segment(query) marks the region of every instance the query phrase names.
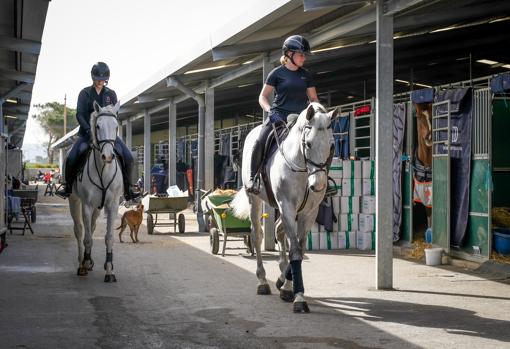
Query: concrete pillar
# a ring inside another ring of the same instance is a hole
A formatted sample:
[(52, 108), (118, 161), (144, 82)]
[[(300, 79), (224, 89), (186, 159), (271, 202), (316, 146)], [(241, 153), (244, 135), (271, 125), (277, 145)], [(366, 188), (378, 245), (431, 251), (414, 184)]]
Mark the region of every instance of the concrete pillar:
[(151, 119), (150, 115), (147, 110), (145, 110), (144, 121), (144, 191), (151, 192), (151, 172), (150, 174), (151, 166)]
[(205, 133), (204, 137), (205, 153), (205, 165), (204, 190), (214, 189), (214, 179), (216, 174), (214, 172), (214, 121), (215, 117), (214, 108), (215, 103), (214, 98), (214, 88), (207, 88), (205, 94), (205, 102), (206, 106), (205, 115)]
[(177, 137), (176, 122), (176, 103), (170, 103), (169, 108), (169, 127), (168, 150), (168, 165), (169, 185), (176, 185), (176, 141)]
[(123, 124), (120, 122), (118, 122), (118, 128), (117, 132), (118, 130), (117, 136), (122, 140), (124, 140), (123, 131)]
[(385, 16), (383, 11), (385, 2), (377, 0), (376, 47), (376, 139), (377, 143), (376, 152), (376, 289), (391, 289), (393, 285), (393, 250), (392, 227), (393, 205), (387, 203), (393, 203), (392, 172), (392, 159), (393, 153), (392, 149), (393, 135), (393, 15)]
[[(264, 221), (263, 229), (264, 231), (264, 249), (267, 251), (275, 251), (275, 221), (276, 215), (275, 209), (268, 204), (264, 202), (264, 211), (268, 216)], [(266, 54), (263, 59), (263, 82), (264, 84), (268, 75), (274, 67), (269, 58), (269, 54)], [(263, 116), (264, 120), (268, 117), (267, 112), (263, 111)]]
[(201, 202), (201, 190), (204, 189), (205, 165), (205, 102), (203, 98), (198, 103), (199, 118), (198, 133), (199, 133), (198, 140), (198, 166), (197, 181), (197, 185), (195, 189), (195, 204), (197, 208), (196, 215), (197, 213), (197, 221), (199, 228), (199, 232), (206, 232), (207, 228), (204, 217)]

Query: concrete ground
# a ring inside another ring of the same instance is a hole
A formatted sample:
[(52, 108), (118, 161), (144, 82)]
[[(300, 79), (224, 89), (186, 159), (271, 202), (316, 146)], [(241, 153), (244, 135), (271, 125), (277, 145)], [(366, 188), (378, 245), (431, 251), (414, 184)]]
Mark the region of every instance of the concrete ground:
[[(157, 234), (148, 236), (144, 225), (140, 230), (140, 244), (132, 244), (127, 235), (123, 235), (124, 243), (120, 245), (115, 235), (114, 262), (117, 284), (105, 284), (103, 266), (105, 252), (102, 216), (94, 239), (93, 258), (97, 267), (86, 277), (76, 277), (77, 249), (66, 201), (53, 197), (44, 197), (41, 192), (37, 206), (37, 222), (34, 226), (35, 235), (8, 235), (8, 248), (0, 256), (0, 348), (467, 348), (510, 348), (510, 273), (507, 268), (464, 269), (454, 266), (429, 267), (423, 264), (398, 258), (394, 259), (394, 291), (376, 291), (373, 287), (375, 283), (375, 262), (373, 254), (354, 251), (312, 252), (307, 255), (303, 268), (306, 293), (311, 310), (311, 314), (292, 314), (292, 305), (281, 301), (272, 282), (273, 296), (256, 296), (255, 259), (244, 251), (240, 242), (229, 243), (225, 258), (209, 253), (209, 237), (198, 233), (192, 212), (186, 212), (187, 233), (181, 234), (168, 233), (172, 228), (156, 228)], [(278, 276), (277, 253), (264, 252), (265, 267), (270, 281), (275, 282)]]

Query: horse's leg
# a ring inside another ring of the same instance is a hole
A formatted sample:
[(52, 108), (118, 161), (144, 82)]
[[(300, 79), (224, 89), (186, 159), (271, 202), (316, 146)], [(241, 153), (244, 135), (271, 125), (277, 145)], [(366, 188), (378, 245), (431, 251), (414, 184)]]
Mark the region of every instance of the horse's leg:
[(88, 206), (89, 205), (82, 204), (82, 214), (84, 229), (84, 236), (83, 241), (85, 249), (84, 254), (83, 262), (81, 267), (87, 270), (92, 270), (93, 264), (91, 257), (91, 251), (93, 242), (92, 237), (92, 225), (93, 225), (92, 221), (93, 211), (92, 207)]
[(279, 266), (281, 274), (276, 283), (276, 287), (280, 292), (280, 298), (287, 302), (292, 302), (294, 299), (292, 276), (287, 256), (287, 242), (284, 231), (282, 221), (280, 216), (277, 221), (275, 225), (276, 235), (279, 246), (280, 253), (279, 254)]
[(261, 226), (260, 219), (262, 212), (262, 201), (256, 196), (249, 194), (250, 206), (250, 216), (252, 224), (251, 236), (256, 253), (257, 264), (257, 268), (256, 273), (259, 283), (257, 289), (257, 294), (261, 295), (265, 295), (272, 294), (268, 283), (266, 279), (266, 273), (263, 264), (261, 252), (262, 233), (263, 234)]
[(289, 205), (285, 206), (282, 202), (280, 204), (282, 215), (282, 220), (285, 232), (290, 241), (290, 246), (289, 253), (291, 270), (293, 285), (293, 292), (295, 297), (294, 301), (293, 310), (295, 312), (309, 312), (308, 306), (304, 298), (304, 288), (301, 268), (304, 252), (299, 241), (298, 230), (299, 223), (296, 221), (295, 208)]
[(94, 262), (91, 256), (91, 250), (93, 242), (93, 235), (95, 231), (96, 226), (96, 222), (100, 212), (99, 210), (94, 208), (95, 209), (92, 209), (91, 221), (90, 242), (90, 248), (89, 253), (85, 255), (83, 263), (84, 267), (88, 269), (86, 270), (92, 271), (94, 266)]
[(72, 195), (69, 199), (70, 213), (72, 217), (74, 224), (74, 233), (77, 241), (78, 251), (78, 263), (79, 267), (78, 268), (77, 275), (82, 276), (87, 275), (87, 269), (83, 267), (84, 244), (83, 243), (83, 233), (82, 216), (81, 205), (80, 201), (73, 196)]
[(116, 278), (113, 272), (113, 230), (112, 232), (113, 226), (114, 214), (112, 208), (105, 208), (106, 213), (107, 217), (107, 229), (105, 237), (106, 253), (106, 260), (104, 266), (106, 272), (104, 282), (117, 282)]

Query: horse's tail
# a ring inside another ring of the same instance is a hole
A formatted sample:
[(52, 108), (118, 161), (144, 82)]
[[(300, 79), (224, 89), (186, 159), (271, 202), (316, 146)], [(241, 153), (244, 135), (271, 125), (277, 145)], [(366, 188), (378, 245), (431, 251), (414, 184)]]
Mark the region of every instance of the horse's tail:
[(236, 217), (241, 219), (245, 219), (249, 218), (250, 214), (250, 205), (248, 197), (246, 192), (244, 188), (242, 188), (235, 196), (230, 205), (233, 209), (233, 213)]

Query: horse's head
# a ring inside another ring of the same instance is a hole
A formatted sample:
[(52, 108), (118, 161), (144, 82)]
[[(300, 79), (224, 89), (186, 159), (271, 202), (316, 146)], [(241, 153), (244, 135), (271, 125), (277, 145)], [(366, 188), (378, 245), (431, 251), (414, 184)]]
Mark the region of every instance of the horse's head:
[(94, 112), (91, 114), (90, 121), (92, 140), (94, 148), (100, 152), (102, 161), (110, 164), (115, 158), (114, 147), (114, 143), (117, 136), (118, 127), (117, 114), (120, 107), (119, 101), (115, 106), (109, 105), (105, 107), (100, 107), (98, 103), (94, 101)]
[(301, 144), (301, 149), (304, 155), (308, 174), (308, 185), (311, 190), (315, 192), (320, 192), (325, 190), (328, 182), (327, 173), (327, 169), (332, 157), (333, 146), (332, 121), (337, 118), (339, 113), (337, 108), (329, 112), (319, 103), (311, 103), (300, 115), (298, 119), (298, 126), (302, 133)]
[(416, 104), (416, 113), (418, 124), (418, 135), (424, 142), (427, 147), (432, 147), (432, 125), (431, 120), (432, 108), (431, 104)]

